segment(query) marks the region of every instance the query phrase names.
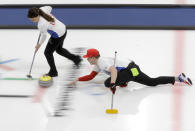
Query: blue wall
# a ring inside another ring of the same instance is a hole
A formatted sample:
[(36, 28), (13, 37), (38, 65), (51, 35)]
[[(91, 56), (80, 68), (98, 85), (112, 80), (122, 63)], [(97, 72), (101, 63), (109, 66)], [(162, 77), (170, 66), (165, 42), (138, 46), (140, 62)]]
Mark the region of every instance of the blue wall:
[[(92, 8), (88, 7), (84, 8), (78, 7), (73, 7), (71, 8), (54, 8), (52, 12), (57, 18), (67, 25), (72, 26), (80, 25), (81, 26), (184, 26), (186, 27), (191, 26), (195, 26), (195, 8), (152, 8), (130, 7), (112, 7), (114, 8), (106, 7), (101, 7), (103, 8), (95, 7)], [(28, 20), (27, 15), (28, 8), (0, 8), (0, 26), (8, 25), (12, 26), (14, 25), (23, 26), (30, 26), (35, 25), (35, 24)]]

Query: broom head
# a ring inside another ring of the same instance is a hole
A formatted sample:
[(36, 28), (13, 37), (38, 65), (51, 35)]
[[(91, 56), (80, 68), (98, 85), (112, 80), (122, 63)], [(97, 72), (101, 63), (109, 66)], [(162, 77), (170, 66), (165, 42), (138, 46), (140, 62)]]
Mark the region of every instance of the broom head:
[(118, 112), (118, 110), (116, 109), (106, 109), (106, 113), (109, 114), (117, 114)]

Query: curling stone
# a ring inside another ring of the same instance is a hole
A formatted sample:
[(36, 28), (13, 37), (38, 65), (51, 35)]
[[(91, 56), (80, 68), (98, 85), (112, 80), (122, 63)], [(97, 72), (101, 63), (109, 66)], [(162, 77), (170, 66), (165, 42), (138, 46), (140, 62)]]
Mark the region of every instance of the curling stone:
[(43, 76), (41, 77), (40, 77), (39, 81), (39, 85), (44, 87), (48, 87), (52, 85), (53, 84), (53, 80), (52, 77), (48, 76)]

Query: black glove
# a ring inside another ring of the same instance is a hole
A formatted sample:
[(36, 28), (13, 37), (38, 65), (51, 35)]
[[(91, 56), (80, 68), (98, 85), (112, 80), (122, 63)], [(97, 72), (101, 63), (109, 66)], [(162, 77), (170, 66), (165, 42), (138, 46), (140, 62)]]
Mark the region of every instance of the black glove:
[(115, 83), (111, 83), (110, 90), (111, 90), (113, 94), (115, 94), (116, 88), (116, 87)]

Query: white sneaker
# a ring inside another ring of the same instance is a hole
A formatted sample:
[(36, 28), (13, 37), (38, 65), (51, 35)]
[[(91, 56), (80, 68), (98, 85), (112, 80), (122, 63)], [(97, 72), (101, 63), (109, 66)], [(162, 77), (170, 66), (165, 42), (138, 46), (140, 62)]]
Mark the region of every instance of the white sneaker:
[(179, 81), (184, 83), (190, 86), (192, 85), (192, 82), (190, 78), (186, 77), (184, 73), (181, 73), (178, 77)]

